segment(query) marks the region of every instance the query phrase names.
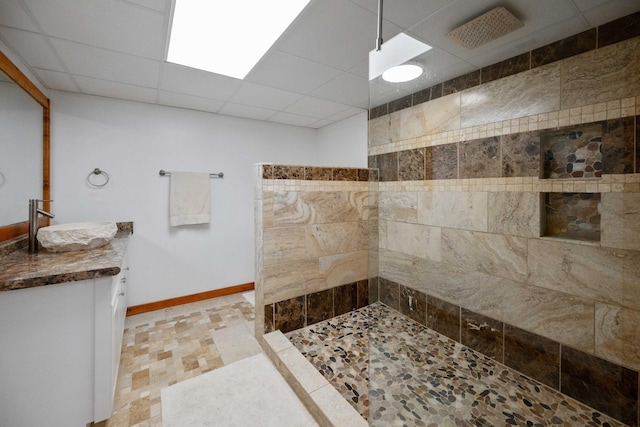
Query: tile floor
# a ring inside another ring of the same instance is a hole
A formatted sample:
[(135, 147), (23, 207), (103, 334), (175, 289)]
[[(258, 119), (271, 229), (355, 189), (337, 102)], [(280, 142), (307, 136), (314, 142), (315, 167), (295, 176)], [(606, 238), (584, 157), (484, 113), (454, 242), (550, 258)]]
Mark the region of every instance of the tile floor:
[(253, 337), (255, 308), (241, 293), (129, 317), (126, 319), (121, 358), (112, 417), (103, 424), (110, 427), (162, 426), (161, 389), (262, 352), (262, 350)]
[(537, 426), (622, 426), (623, 424), (578, 402), (446, 337), (428, 329), (380, 303), (376, 303), (368, 307), (285, 334), (291, 341), (372, 426), (496, 426), (500, 425)]

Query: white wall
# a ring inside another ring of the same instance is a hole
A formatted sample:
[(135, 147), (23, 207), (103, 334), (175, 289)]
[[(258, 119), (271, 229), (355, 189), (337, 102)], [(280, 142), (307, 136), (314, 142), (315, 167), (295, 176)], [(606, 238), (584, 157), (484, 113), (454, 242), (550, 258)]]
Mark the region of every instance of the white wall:
[[(259, 162), (291, 164), (318, 164), (319, 150), (319, 139), (317, 130), (237, 118), (187, 110), (55, 91), (51, 91), (52, 113), (52, 209), (56, 216), (54, 223), (97, 220), (134, 221), (134, 234), (129, 249), (131, 267), (128, 305), (136, 305), (254, 281), (253, 164)], [(208, 225), (170, 227), (168, 217), (169, 178), (158, 176), (159, 169), (196, 171), (225, 172), (225, 179), (212, 179), (212, 222)], [(362, 154), (357, 150), (336, 154), (335, 165), (360, 165), (366, 162), (366, 147)], [(111, 177), (109, 184), (101, 189), (90, 188), (85, 179), (95, 167), (105, 170)], [(355, 139), (363, 134), (351, 123), (347, 127)], [(331, 164), (329, 156), (322, 155), (325, 165)], [(337, 140), (337, 130), (331, 130), (332, 140)], [(354, 145), (366, 145), (366, 121), (365, 138)]]
[(338, 166), (366, 168), (368, 164), (367, 159), (367, 134), (368, 130), (367, 125), (367, 111), (361, 113), (336, 123), (323, 127), (318, 130), (318, 158), (314, 164), (322, 166)]

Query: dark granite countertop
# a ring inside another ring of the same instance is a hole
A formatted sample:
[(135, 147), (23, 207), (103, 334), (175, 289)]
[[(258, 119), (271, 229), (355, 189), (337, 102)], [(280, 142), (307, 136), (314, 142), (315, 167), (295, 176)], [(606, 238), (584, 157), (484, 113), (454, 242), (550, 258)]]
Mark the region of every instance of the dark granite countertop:
[(90, 250), (55, 253), (42, 249), (34, 253), (29, 253), (26, 248), (19, 249), (4, 256), (0, 257), (0, 292), (90, 279), (114, 276), (120, 273), (132, 228), (124, 228), (118, 224), (120, 229), (110, 244)]

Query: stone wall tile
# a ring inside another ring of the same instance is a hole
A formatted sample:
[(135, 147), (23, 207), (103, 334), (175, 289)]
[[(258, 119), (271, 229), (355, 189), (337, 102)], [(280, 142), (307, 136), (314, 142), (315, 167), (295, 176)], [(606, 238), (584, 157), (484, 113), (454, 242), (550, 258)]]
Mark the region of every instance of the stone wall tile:
[(319, 262), (317, 258), (312, 260), (306, 260), (289, 262), (271, 265), (264, 267), (263, 289), (264, 295), (264, 304), (268, 304), (304, 295), (327, 288), (323, 283), (319, 274)]
[(421, 258), (437, 261), (441, 260), (441, 229), (437, 227), (431, 227), (422, 225), (391, 221), (386, 221), (385, 234), (386, 239), (380, 243), (385, 243), (384, 249), (403, 253)]
[(640, 73), (640, 37), (622, 41), (622, 42), (569, 58), (561, 62), (561, 109), (567, 109), (575, 107), (617, 100), (637, 95), (640, 91), (640, 81), (637, 77)]
[(403, 140), (443, 132), (460, 129), (460, 97), (459, 93), (439, 98), (427, 103), (422, 103), (418, 104), (413, 107), (404, 109), (396, 113), (400, 115), (399, 126), (399, 132), (397, 136), (392, 136), (392, 141)]
[(594, 352), (594, 302), (585, 298), (575, 297), (562, 292), (557, 292), (520, 283), (512, 282), (510, 287), (506, 289), (502, 302), (504, 309), (504, 322), (522, 329), (564, 344), (592, 353)]
[(536, 131), (516, 133), (501, 136), (502, 166), (502, 177), (539, 177), (541, 164), (540, 155), (540, 132)]
[(381, 191), (379, 195), (378, 207), (379, 211), (379, 218), (382, 219), (408, 222), (417, 223), (418, 194), (414, 192), (399, 192)]
[(603, 193), (600, 209), (601, 213), (601, 245), (606, 247), (626, 249), (640, 251), (640, 193)]
[(637, 282), (640, 275), (640, 252), (627, 250), (606, 248), (593, 245), (573, 243), (565, 241), (555, 241), (551, 239), (529, 239), (529, 264), (528, 283), (545, 288), (564, 292), (568, 294), (634, 309), (640, 311), (640, 287)]
[(492, 207), (488, 211), (488, 231), (492, 233), (528, 237), (539, 237), (541, 230), (540, 205), (541, 202), (539, 193), (525, 192), (490, 192), (488, 195), (488, 206)]
[[(314, 224), (304, 227), (305, 231), (302, 240), (305, 249), (306, 257), (311, 258), (364, 250), (368, 248), (369, 241), (368, 234), (368, 224), (364, 221), (357, 221), (353, 222), (345, 222), (325, 224)], [(294, 237), (290, 235), (289, 240), (293, 243)], [(296, 239), (300, 237), (296, 232)]]
[(420, 192), (418, 195), (418, 208), (417, 217), (418, 223), (427, 225), (479, 231), (487, 231), (488, 227), (487, 220), (487, 193), (483, 192)]
[(264, 265), (268, 265), (306, 259), (305, 240), (305, 227), (301, 226), (293, 226), (291, 227), (277, 227), (264, 229), (263, 241), (264, 259)]
[(289, 192), (274, 192), (274, 210), (274, 226), (287, 225), (318, 224), (337, 222), (357, 221), (368, 217), (368, 192), (364, 191), (298, 192), (293, 191)]
[(536, 334), (505, 324), (504, 339), (504, 363), (509, 366), (538, 381), (557, 390), (559, 389), (560, 375), (560, 344)]
[(366, 279), (368, 276), (368, 251), (364, 251), (352, 252), (338, 255), (326, 256), (319, 258), (319, 273), (323, 279), (323, 282), (326, 288), (330, 288)]
[(398, 180), (403, 181), (420, 181), (425, 179), (425, 148), (417, 148), (419, 149), (405, 150), (398, 152)]
[(461, 92), (461, 127), (463, 128), (554, 111), (560, 110), (560, 69), (558, 64), (551, 64), (485, 84)]
[(527, 276), (527, 239), (524, 238), (452, 229), (442, 229), (442, 261), (449, 264), (517, 281), (525, 281)]
[(400, 285), (399, 302), (399, 310), (402, 314), (423, 325), (426, 326), (426, 313), (427, 297), (425, 293), (418, 291), (402, 285)]
[(486, 178), (501, 177), (500, 137), (485, 138), (460, 142), (459, 147), (459, 179), (480, 178)]
[(595, 344), (595, 354), (600, 357), (635, 370), (640, 372), (640, 330), (638, 326), (640, 323), (640, 311), (634, 310), (597, 302), (595, 309), (595, 323), (596, 327)]
[(460, 307), (456, 305), (429, 295), (427, 298), (427, 327), (447, 336), (456, 341), (460, 342)]
[(631, 426), (638, 426), (638, 373), (577, 350), (563, 346), (561, 358), (561, 392), (570, 396)]
[(425, 179), (428, 180), (451, 179), (458, 179), (458, 143), (452, 143), (450, 144), (445, 144), (425, 148)]

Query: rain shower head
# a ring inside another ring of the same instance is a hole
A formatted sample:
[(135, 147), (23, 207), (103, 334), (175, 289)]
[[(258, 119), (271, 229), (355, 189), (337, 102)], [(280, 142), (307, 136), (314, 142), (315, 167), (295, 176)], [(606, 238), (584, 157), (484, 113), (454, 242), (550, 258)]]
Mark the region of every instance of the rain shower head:
[(524, 23), (516, 17), (504, 7), (497, 7), (489, 11), (464, 24), (448, 33), (447, 37), (468, 49), (472, 49), (503, 36), (524, 26)]

